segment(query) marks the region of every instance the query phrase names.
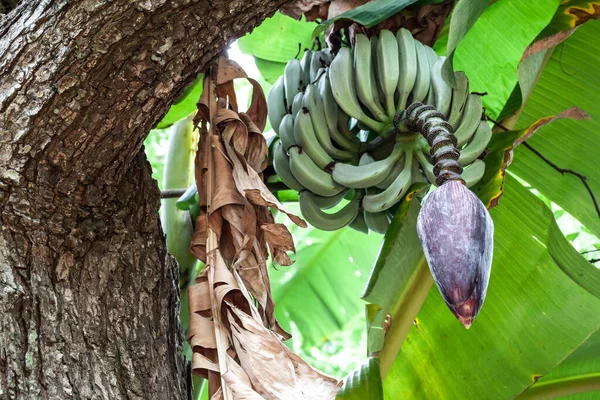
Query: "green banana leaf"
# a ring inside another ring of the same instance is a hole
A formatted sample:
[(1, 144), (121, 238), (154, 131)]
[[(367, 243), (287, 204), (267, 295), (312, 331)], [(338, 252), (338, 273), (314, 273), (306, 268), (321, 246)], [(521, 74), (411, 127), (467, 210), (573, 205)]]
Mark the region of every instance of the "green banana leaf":
[(242, 52), (260, 59), (270, 61), (281, 63), (286, 63), (297, 56), (304, 48), (311, 48), (313, 43), (312, 32), (317, 23), (307, 22), (303, 19), (299, 21), (293, 19), (280, 13), (276, 13), (273, 17), (265, 19), (260, 26), (255, 28), (252, 32), (237, 40), (239, 47)]
[(313, 37), (318, 37), (321, 33), (325, 31), (327, 27), (336, 21), (343, 20), (350, 20), (369, 28), (374, 26), (387, 19), (412, 4), (417, 2), (417, 0), (376, 0), (349, 10), (333, 18), (324, 21), (316, 27), (313, 33)]
[(490, 0), (461, 0), (455, 7), (450, 18), (449, 34), (446, 49), (446, 54), (447, 58), (442, 67), (442, 74), (446, 82), (455, 88), (456, 84), (453, 62), (455, 50), (459, 44), (477, 20), (484, 12), (488, 6)]
[(336, 396), (335, 400), (383, 400), (383, 393), (380, 369), (379, 364), (379, 358), (371, 357), (362, 363), (362, 364), (349, 374), (346, 377), (343, 385)]
[(542, 377), (526, 391), (517, 398), (519, 400), (534, 400), (551, 399), (561, 396), (560, 398), (564, 400), (596, 400), (600, 392), (600, 330), (598, 330), (579, 348), (547, 375)]
[[(300, 354), (313, 366), (337, 377), (343, 377), (365, 358), (365, 327), (364, 302), (360, 299), (360, 295), (382, 240), (382, 236), (377, 234), (366, 235), (348, 228), (333, 232), (326, 232), (311, 228), (301, 229), (294, 226), (289, 226), (294, 236), (297, 252), (295, 256), (296, 263), (289, 267), (279, 267), (270, 271), (273, 298), (276, 304), (276, 315), (282, 326), (292, 334), (293, 338), (287, 342), (288, 346)], [(297, 204), (285, 204), (293, 212), (298, 208)]]
[(582, 0), (562, 0), (555, 16), (550, 23), (539, 36), (537, 40), (548, 37), (557, 33), (570, 30), (590, 20), (600, 18), (600, 2), (596, 1)]
[[(552, 212), (531, 192), (510, 175), (506, 179), (505, 191), (499, 205), (491, 211), (495, 226), (495, 244), (492, 274), (485, 304), (470, 330), (466, 330), (448, 310), (436, 288), (432, 289), (384, 383), (384, 390), (388, 398), (427, 399), (512, 399), (533, 383), (540, 375), (544, 375), (585, 342), (590, 335), (600, 328), (600, 299), (587, 290), (597, 291), (600, 287), (597, 283), (585, 289), (567, 275), (555, 260), (571, 265), (580, 263), (583, 257), (573, 250), (564, 237), (550, 234), (555, 222)], [(596, 280), (600, 271), (594, 269), (586, 272), (590, 281)]]
[[(584, 24), (563, 44), (563, 48), (554, 52), (528, 102), (519, 121), (517, 126), (525, 126), (541, 116), (550, 114), (568, 107), (576, 105), (588, 113), (593, 120), (563, 120), (541, 128), (527, 143), (558, 167), (574, 171), (585, 176), (590, 189), (598, 201), (600, 194), (600, 170), (597, 165), (600, 136), (600, 106), (597, 89), (600, 84), (600, 53), (589, 49), (600, 49), (600, 21), (595, 20)], [(595, 207), (590, 194), (580, 179), (570, 174), (561, 174), (527, 148), (520, 146), (515, 152), (515, 160), (510, 170), (541, 192), (545, 196), (575, 217), (595, 235), (600, 237), (600, 216)]]
[(194, 82), (184, 90), (182, 94), (174, 104), (170, 108), (168, 112), (157, 126), (157, 129), (164, 129), (169, 127), (175, 123), (187, 117), (196, 110), (196, 104), (198, 101), (202, 92), (204, 75), (200, 74)]
[(279, 77), (283, 75), (286, 63), (261, 59), (262, 58), (255, 57), (254, 59), (256, 66), (261, 74), (265, 81), (273, 85)]
[[(495, 118), (503, 108), (517, 81), (517, 68), (525, 50), (551, 20), (559, 4), (560, 0), (502, 0), (488, 7), (466, 35), (456, 50), (454, 63), (455, 69), (464, 71), (470, 80), (470, 90), (488, 93), (482, 98), (487, 114)], [(452, 37), (452, 26), (451, 24), (449, 44)], [(506, 21), (510, 21), (510, 29), (507, 29)], [(448, 46), (448, 55), (451, 48)]]
[(526, 57), (521, 63), (518, 68), (518, 82), (504, 108), (498, 117), (498, 120), (502, 120), (521, 108), (532, 88), (531, 86), (535, 81), (538, 75), (539, 70), (545, 60), (546, 51), (551, 51), (550, 47), (555, 46), (564, 41), (575, 28), (590, 20), (596, 19), (600, 18), (600, 2), (595, 1), (577, 0), (562, 1), (552, 19), (543, 31), (539, 34), (531, 45), (531, 47), (539, 47), (533, 50), (538, 52)]

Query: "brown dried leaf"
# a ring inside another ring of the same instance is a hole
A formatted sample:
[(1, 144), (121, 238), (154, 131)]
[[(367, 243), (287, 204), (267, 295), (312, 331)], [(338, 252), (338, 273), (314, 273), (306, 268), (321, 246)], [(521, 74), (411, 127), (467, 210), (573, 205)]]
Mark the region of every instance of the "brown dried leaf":
[(295, 251), (295, 249), (292, 236), (287, 228), (282, 224), (262, 224), (261, 228), (265, 235), (266, 239), (274, 258), (280, 265), (287, 266), (291, 265), (292, 261), (287, 254), (286, 251)]
[(330, 400), (335, 398), (337, 392), (343, 383), (314, 369), (285, 346), (274, 333), (270, 331), (233, 305), (229, 304), (229, 318), (232, 328), (231, 332), (235, 349), (241, 362), (245, 366), (245, 370), (249, 377), (256, 392), (269, 399), (291, 399)]
[(529, 138), (545, 125), (560, 119), (566, 118), (579, 120), (586, 119), (591, 119), (589, 115), (584, 111), (577, 107), (571, 107), (554, 116), (549, 116), (541, 119), (535, 122), (530, 126), (526, 130), (525, 134), (514, 142), (513, 149), (517, 146), (522, 143)]

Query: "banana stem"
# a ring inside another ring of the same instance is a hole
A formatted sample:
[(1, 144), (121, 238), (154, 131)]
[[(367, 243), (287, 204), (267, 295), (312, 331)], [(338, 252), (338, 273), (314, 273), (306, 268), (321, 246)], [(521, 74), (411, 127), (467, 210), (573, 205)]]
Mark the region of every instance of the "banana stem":
[(379, 355), (380, 359), (380, 366), (382, 379), (385, 379), (400, 351), (401, 347), (416, 319), (418, 314), (428, 295), (433, 284), (433, 279), (424, 256), (423, 255), (407, 286), (408, 290), (404, 291), (401, 296), (390, 311), (391, 319), (392, 322), (386, 335), (384, 345)]

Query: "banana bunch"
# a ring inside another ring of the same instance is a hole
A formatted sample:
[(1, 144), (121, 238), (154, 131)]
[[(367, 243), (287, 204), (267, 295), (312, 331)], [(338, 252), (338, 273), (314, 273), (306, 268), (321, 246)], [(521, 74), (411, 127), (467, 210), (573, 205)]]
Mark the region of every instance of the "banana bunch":
[[(386, 30), (371, 38), (358, 33), (353, 48), (342, 47), (334, 57), (328, 48), (321, 51), (305, 51), (301, 60), (291, 60), (272, 88), (267, 99), (270, 123), (280, 139), (274, 150), (273, 165), (281, 180), (290, 188), (300, 192), (299, 201), (304, 218), (318, 229), (335, 230), (348, 225), (359, 231), (385, 233), (391, 220), (390, 208), (400, 201), (414, 182), (436, 182), (435, 164), (440, 160), (432, 160), (431, 153), (443, 144), (429, 143), (421, 133), (408, 127), (404, 120), (404, 111), (410, 104), (419, 103), (433, 106), (452, 127), (460, 154), (458, 161), (463, 167), (462, 178), (468, 187), (478, 182), (485, 172), (485, 163), (479, 159), (489, 142), (492, 132), (487, 122), (482, 120), (483, 110), (480, 96), (469, 92), (469, 81), (463, 72), (456, 72), (457, 89), (451, 87), (442, 79), (441, 70), (445, 57), (439, 57), (433, 49), (414, 39), (408, 30), (401, 28), (396, 35)], [(324, 212), (332, 207), (335, 212)]]

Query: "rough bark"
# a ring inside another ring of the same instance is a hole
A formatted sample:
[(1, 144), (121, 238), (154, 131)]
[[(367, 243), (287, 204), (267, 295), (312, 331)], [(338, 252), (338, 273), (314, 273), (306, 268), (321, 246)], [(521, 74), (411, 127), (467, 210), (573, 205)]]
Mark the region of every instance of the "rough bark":
[(178, 324), (177, 266), (167, 254), (158, 216), (159, 193), (141, 149), (146, 133), (158, 122), (181, 92), (230, 40), (248, 31), (277, 9), (283, 0), (186, 1), (146, 0), (133, 2), (126, 0), (47, 1), (37, 0), (22, 3), (10, 13), (0, 17), (0, 316), (0, 399), (182, 399), (190, 397), (189, 370), (181, 354), (182, 339)]

